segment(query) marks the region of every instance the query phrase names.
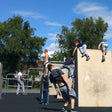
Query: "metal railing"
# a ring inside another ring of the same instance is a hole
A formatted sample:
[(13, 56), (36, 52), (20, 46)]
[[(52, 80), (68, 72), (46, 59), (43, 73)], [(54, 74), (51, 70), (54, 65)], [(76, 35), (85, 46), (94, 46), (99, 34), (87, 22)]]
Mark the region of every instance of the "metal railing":
[[(17, 74), (9, 73), (11, 74), (7, 74), (6, 77), (7, 78), (3, 78), (5, 85), (5, 93), (9, 93), (8, 92), (9, 87), (13, 87), (13, 88), (17, 87)], [(25, 79), (24, 79), (26, 82), (24, 86), (26, 89), (26, 94), (28, 90), (28, 88), (31, 88), (32, 91), (33, 84), (33, 80), (28, 78), (28, 77)], [(29, 75), (25, 74), (24, 73), (24, 77), (26, 75), (27, 76)], [(31, 83), (31, 85), (29, 85), (29, 80)], [(13, 84), (10, 83), (11, 81), (12, 83)], [(12, 76), (12, 77), (11, 78), (11, 76)]]
[[(9, 89), (9, 88), (13, 87), (11, 88), (17, 88), (17, 73), (11, 73), (7, 74), (5, 78), (3, 78), (4, 85), (5, 91), (5, 93), (8, 93)], [(43, 74), (42, 68), (29, 68), (28, 70), (28, 74), (24, 74), (22, 75), (27, 77), (23, 79), (25, 80), (25, 82), (24, 86), (26, 89), (26, 93), (28, 93), (28, 89), (30, 88), (32, 94), (33, 82), (34, 82), (32, 78), (29, 77), (30, 71), (36, 69), (34, 70), (39, 70), (39, 75), (42, 76)], [(11, 82), (12, 82), (12, 83), (11, 84)], [(29, 85), (29, 83), (30, 83), (30, 84)]]

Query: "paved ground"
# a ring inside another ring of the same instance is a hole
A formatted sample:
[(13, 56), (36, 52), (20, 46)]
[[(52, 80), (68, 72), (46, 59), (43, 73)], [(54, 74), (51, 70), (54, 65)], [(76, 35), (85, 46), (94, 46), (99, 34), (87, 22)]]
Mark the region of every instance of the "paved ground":
[[(3, 94), (2, 96), (2, 100), (0, 100), (0, 112), (61, 112), (60, 110), (62, 107), (64, 102), (62, 101), (64, 100), (58, 100), (54, 97), (56, 96), (50, 96), (50, 102), (48, 106), (47, 106), (40, 104), (39, 93), (29, 93), (29, 94), (25, 96), (21, 95), (20, 96), (16, 96), (15, 93), (10, 93), (6, 94)], [(103, 108), (77, 108), (78, 112), (112, 112), (112, 107), (108, 108), (101, 107)], [(69, 111), (69, 106), (68, 109)]]
[(55, 96), (50, 96), (50, 102), (48, 106), (47, 106), (40, 104), (39, 94), (37, 93), (36, 95), (36, 93), (25, 95), (27, 96), (19, 95), (21, 96), (16, 96), (15, 93), (9, 93), (7, 94), (3, 94), (2, 96), (2, 100), (0, 100), (0, 112), (60, 112), (60, 110), (63, 105), (63, 101), (61, 99), (61, 101), (56, 99)]

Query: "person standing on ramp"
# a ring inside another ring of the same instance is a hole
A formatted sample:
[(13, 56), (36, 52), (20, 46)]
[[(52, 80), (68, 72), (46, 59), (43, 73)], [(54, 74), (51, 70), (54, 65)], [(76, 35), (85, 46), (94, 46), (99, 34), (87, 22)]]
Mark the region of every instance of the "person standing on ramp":
[(98, 46), (99, 51), (101, 48), (102, 52), (102, 62), (106, 61), (105, 60), (105, 56), (107, 53), (108, 44), (105, 42), (100, 42)]

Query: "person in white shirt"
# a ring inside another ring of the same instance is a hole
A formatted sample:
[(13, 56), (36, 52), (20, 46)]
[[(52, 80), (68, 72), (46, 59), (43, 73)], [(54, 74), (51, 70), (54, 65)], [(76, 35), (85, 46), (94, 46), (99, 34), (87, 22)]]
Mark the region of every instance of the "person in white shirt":
[(20, 69), (17, 75), (17, 88), (16, 95), (19, 95), (20, 87), (22, 87), (22, 90), (24, 96), (25, 94), (24, 83), (25, 81), (23, 77), (22, 76), (21, 70)]
[(102, 62), (106, 61), (105, 60), (105, 55), (107, 54), (108, 44), (105, 42), (100, 42), (98, 46), (98, 49), (101, 50), (102, 50)]

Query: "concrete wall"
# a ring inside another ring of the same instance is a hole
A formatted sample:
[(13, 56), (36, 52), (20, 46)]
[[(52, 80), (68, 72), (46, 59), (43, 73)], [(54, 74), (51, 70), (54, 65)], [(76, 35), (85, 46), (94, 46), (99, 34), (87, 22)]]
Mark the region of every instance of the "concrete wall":
[(81, 55), (78, 49), (77, 56), (77, 65), (78, 83), (78, 103), (79, 107), (112, 107), (112, 66), (111, 53), (112, 52), (108, 51), (106, 56), (106, 60), (103, 64), (101, 61), (102, 57), (102, 54), (100, 50), (92, 50), (88, 49), (87, 52), (88, 52), (90, 56), (90, 60), (88, 61), (86, 61), (86, 58), (81, 58)]
[(1, 100), (2, 88), (2, 79), (3, 81), (2, 74), (2, 64), (0, 62), (0, 98)]

